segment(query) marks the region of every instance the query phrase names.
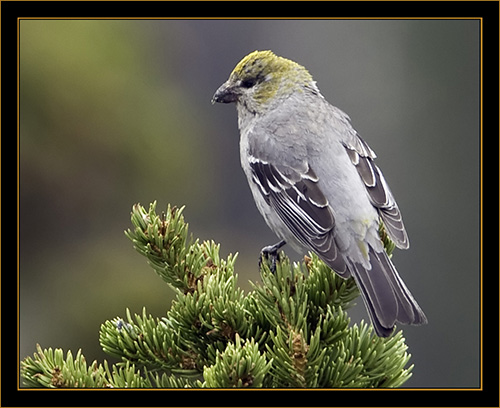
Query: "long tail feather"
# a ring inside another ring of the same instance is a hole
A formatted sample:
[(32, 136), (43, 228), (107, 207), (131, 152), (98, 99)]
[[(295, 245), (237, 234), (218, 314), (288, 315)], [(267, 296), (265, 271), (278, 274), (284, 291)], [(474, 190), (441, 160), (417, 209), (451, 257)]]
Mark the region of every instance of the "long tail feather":
[(383, 337), (388, 337), (392, 332), (396, 322), (413, 325), (418, 325), (427, 323), (427, 318), (397, 272), (394, 266), (385, 252), (376, 252), (370, 247), (369, 255), (370, 259), (371, 269), (368, 270), (358, 263), (350, 262), (351, 273), (354, 277), (359, 287), (365, 304), (375, 329), (378, 336)]

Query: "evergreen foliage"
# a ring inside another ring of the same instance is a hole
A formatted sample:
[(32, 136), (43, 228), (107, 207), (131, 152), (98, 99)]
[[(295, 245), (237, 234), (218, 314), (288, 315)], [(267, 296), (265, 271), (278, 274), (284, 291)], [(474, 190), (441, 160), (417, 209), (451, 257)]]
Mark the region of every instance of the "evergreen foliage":
[[(234, 272), (236, 255), (229, 255), (226, 260), (219, 256), (219, 245), (206, 241), (201, 243), (188, 235), (188, 226), (182, 214), (183, 208), (169, 207), (158, 216), (154, 202), (148, 210), (139, 205), (134, 205), (131, 218), (134, 229), (126, 231), (136, 250), (147, 258), (149, 265), (177, 294), (165, 317), (155, 318), (144, 311), (134, 315), (127, 309), (125, 318), (118, 317), (101, 324), (99, 338), (103, 351), (121, 361), (111, 366), (107, 362), (87, 364), (80, 350), (74, 358), (70, 350), (65, 357), (62, 350), (43, 349), (37, 345), (37, 353), (21, 362), (21, 373), (25, 386), (57, 388), (62, 387), (193, 388), (218, 388), (251, 387), (281, 388), (350, 387), (356, 388), (399, 387), (410, 377), (413, 365), (406, 367), (410, 358), (401, 330), (388, 338), (378, 338), (366, 323), (350, 326), (347, 310), (359, 294), (353, 279), (342, 280), (312, 253), (300, 263), (293, 263), (281, 252), (274, 272), (263, 258), (261, 266), (261, 283), (252, 283), (253, 289), (249, 294), (237, 286), (237, 276)], [(386, 248), (391, 250), (393, 245), (381, 229)]]

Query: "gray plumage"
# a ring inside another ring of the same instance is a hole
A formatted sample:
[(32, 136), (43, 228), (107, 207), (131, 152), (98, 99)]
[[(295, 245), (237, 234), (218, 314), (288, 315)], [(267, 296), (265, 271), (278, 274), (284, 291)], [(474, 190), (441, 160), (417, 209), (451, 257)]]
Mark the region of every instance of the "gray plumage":
[(377, 334), (386, 337), (392, 333), (395, 323), (414, 324), (426, 323), (426, 317), (405, 285), (385, 251), (379, 235), (379, 226), (382, 221), (389, 236), (399, 248), (408, 248), (409, 242), (398, 206), (380, 170), (373, 162), (376, 155), (352, 127), (348, 116), (325, 100), (307, 70), (294, 62), (274, 55), (269, 51), (256, 51), (243, 59), (232, 72), (229, 80), (218, 89), (214, 96), (213, 102), (236, 103), (241, 137), (240, 146), (241, 165), (246, 175), (257, 206), (270, 228), (282, 239), (300, 253), (310, 250), (314, 252), (339, 275), (345, 278), (353, 276), (359, 288)]

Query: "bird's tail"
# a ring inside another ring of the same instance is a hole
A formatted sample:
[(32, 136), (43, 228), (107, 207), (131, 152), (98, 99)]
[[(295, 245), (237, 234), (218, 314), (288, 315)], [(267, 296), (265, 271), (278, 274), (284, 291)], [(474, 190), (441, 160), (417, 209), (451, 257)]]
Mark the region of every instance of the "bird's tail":
[(365, 304), (376, 332), (379, 337), (389, 337), (393, 331), (396, 322), (413, 325), (418, 325), (427, 323), (427, 318), (397, 272), (394, 266), (385, 251), (377, 252), (370, 247), (369, 257), (371, 266), (369, 271), (359, 263), (349, 262), (349, 269), (359, 288)]

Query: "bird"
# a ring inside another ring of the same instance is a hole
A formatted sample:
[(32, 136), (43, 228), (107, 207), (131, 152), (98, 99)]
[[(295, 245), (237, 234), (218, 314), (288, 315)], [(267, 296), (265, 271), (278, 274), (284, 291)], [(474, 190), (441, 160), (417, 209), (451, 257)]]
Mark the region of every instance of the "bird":
[(385, 250), (379, 231), (381, 225), (397, 248), (407, 249), (410, 245), (399, 207), (380, 169), (374, 162), (376, 154), (352, 127), (350, 117), (325, 99), (309, 71), (298, 63), (265, 50), (251, 52), (237, 64), (226, 81), (215, 92), (211, 103), (236, 103), (240, 136), (240, 160), (257, 207), (269, 227), (281, 239), (277, 244), (263, 247), (263, 254), (275, 254), (283, 245), (288, 244), (299, 253), (313, 252), (342, 278), (354, 277), (376, 333), (380, 337), (390, 337), (396, 324), (419, 325), (427, 323), (426, 316), (403, 281)]

